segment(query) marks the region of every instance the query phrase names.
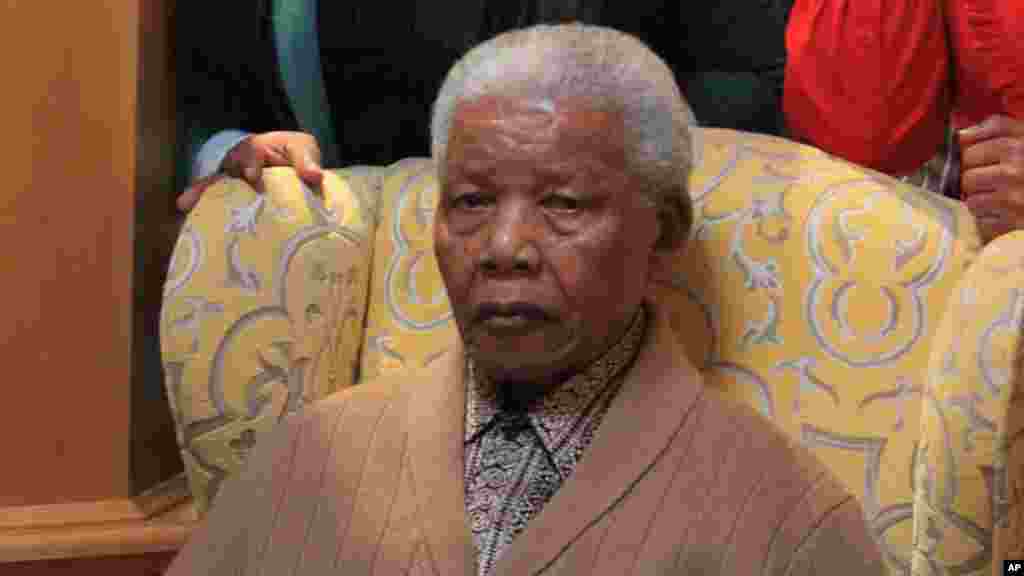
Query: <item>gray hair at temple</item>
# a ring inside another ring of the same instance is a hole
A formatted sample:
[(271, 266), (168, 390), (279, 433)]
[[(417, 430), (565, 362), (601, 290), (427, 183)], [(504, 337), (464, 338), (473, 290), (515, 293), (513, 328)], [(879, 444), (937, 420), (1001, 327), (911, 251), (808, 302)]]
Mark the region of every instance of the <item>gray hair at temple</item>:
[[(668, 228), (659, 246), (673, 245), (688, 233), (692, 220), (692, 208), (687, 188), (688, 176), (692, 165), (690, 126), (696, 124), (693, 114), (685, 101), (669, 67), (639, 39), (613, 29), (574, 23), (559, 25), (540, 25), (504, 33), (473, 48), (456, 63), (446, 76), (433, 107), (431, 123), (431, 150), (442, 180), (450, 127), (456, 104), (485, 96), (502, 95), (544, 99), (580, 98), (596, 109), (621, 112), (625, 121), (627, 165), (630, 172), (641, 179), (643, 194), (654, 203)], [(665, 222), (665, 217), (671, 214), (671, 221)]]

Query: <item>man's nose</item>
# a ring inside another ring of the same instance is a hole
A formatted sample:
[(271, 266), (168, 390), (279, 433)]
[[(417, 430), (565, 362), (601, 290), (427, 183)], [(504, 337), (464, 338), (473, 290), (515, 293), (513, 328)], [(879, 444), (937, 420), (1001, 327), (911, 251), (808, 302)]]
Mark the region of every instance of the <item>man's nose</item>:
[(514, 204), (500, 208), (495, 218), (481, 263), (486, 271), (498, 273), (530, 273), (536, 271), (539, 263), (539, 254), (535, 245), (535, 228), (531, 211), (524, 204)]

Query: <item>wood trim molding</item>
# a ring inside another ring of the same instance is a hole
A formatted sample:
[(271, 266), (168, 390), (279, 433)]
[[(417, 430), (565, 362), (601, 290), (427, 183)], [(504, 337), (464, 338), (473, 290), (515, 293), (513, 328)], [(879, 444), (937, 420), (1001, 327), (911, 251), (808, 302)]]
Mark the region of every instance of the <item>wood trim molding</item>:
[(0, 563), (49, 559), (141, 554), (179, 549), (199, 522), (183, 476), (179, 476), (135, 498), (93, 502), (0, 508)]
[(10, 563), (3, 564), (1, 570), (5, 576), (76, 576), (91, 575), (114, 576), (163, 576), (176, 555), (175, 551), (167, 551), (125, 556), (111, 556), (92, 558), (72, 558)]
[(180, 474), (135, 497), (87, 502), (79, 502), (0, 508), (0, 532), (12, 529), (33, 529), (73, 525), (131, 521), (144, 521), (161, 513), (188, 499), (189, 489), (184, 474)]

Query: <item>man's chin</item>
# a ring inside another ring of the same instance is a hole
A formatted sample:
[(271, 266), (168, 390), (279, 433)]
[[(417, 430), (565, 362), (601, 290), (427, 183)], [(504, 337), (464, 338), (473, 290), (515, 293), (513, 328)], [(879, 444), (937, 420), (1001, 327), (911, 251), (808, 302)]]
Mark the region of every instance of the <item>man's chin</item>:
[(540, 381), (551, 379), (561, 371), (575, 346), (572, 338), (567, 338), (567, 334), (553, 334), (549, 331), (543, 330), (530, 331), (522, 334), (495, 334), (487, 330), (479, 330), (473, 332), (467, 340), (468, 349), (474, 360), (474, 364), (493, 381)]
[(476, 349), (472, 354), (475, 369), (496, 385), (511, 385), (531, 388), (535, 386), (544, 388), (561, 380), (566, 372), (564, 354), (520, 352), (516, 353), (508, 351), (498, 352), (487, 351)]

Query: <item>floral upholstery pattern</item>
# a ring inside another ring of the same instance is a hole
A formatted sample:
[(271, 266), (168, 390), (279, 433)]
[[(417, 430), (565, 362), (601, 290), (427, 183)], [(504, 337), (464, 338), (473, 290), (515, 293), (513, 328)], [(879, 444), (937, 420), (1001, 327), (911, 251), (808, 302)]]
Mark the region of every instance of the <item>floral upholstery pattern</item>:
[(254, 442), (286, 414), (353, 383), (364, 317), (371, 252), (372, 209), (346, 181), (344, 172), (326, 175), (322, 200), (301, 184), (291, 170), (271, 169), (263, 178), (268, 193), (261, 196), (240, 180), (228, 180), (210, 189), (188, 218), (172, 256), (161, 315), (161, 342), (166, 384), (188, 478), (198, 510), (204, 510), (224, 478), (238, 468)]
[[(983, 251), (972, 218), (962, 205), (784, 139), (717, 129), (696, 129), (690, 190), (696, 209), (691, 241), (676, 254), (664, 255), (651, 293), (669, 313), (693, 361), (725, 396), (751, 405), (800, 442), (810, 447), (862, 502), (868, 522), (886, 554), (893, 574), (981, 574), (993, 571), (993, 560), (1024, 548), (1024, 512), (1017, 503), (1024, 488), (1024, 443), (1020, 441), (1024, 410), (1011, 394), (1019, 379), (1017, 363), (1024, 296), (1024, 234), (998, 240)], [(371, 271), (364, 295), (350, 295), (353, 303), (365, 301), (365, 328), (349, 323), (340, 353), (350, 353), (353, 340), (361, 341), (358, 381), (424, 364), (449, 346), (456, 331), (433, 254), (431, 228), (438, 191), (430, 160), (406, 159), (386, 168), (338, 173), (354, 196), (377, 193), (376, 199), (362, 199), (362, 219), (345, 229), (358, 230), (371, 246), (350, 244), (347, 253), (367, 258), (358, 269)], [(205, 387), (205, 372), (167, 379), (183, 389)], [(190, 220), (191, 229), (232, 238), (223, 225)], [(165, 346), (169, 375), (177, 369)], [(236, 185), (237, 193), (252, 203), (253, 196)], [(211, 290), (188, 292), (210, 299)], [(279, 250), (268, 240), (264, 250)]]
[(1001, 237), (988, 245), (958, 284), (932, 342), (923, 402), (920, 442), (916, 459), (914, 514), (915, 521), (913, 574), (925, 576), (953, 573), (987, 573), (987, 557), (1017, 559), (1024, 555), (1024, 441), (1024, 379), (1021, 372), (1021, 328), (1024, 323), (1024, 232)]
[(961, 205), (832, 158), (819, 151), (776, 138), (706, 130), (699, 133), (700, 164), (690, 183), (697, 221), (691, 245), (668, 259), (666, 277), (659, 282), (660, 298), (676, 309), (678, 330), (710, 384), (736, 400), (750, 404), (818, 455), (860, 500), (893, 574), (909, 574), (914, 523), (912, 474), (931, 341), (952, 290), (978, 250), (980, 244), (967, 211)]
[(434, 258), (432, 228), (438, 189), (432, 162), (425, 159), (408, 159), (382, 170), (379, 204), (379, 218), (374, 247), (373, 271), (361, 363), (361, 381), (423, 365), (448, 349), (456, 330), (444, 286)]

